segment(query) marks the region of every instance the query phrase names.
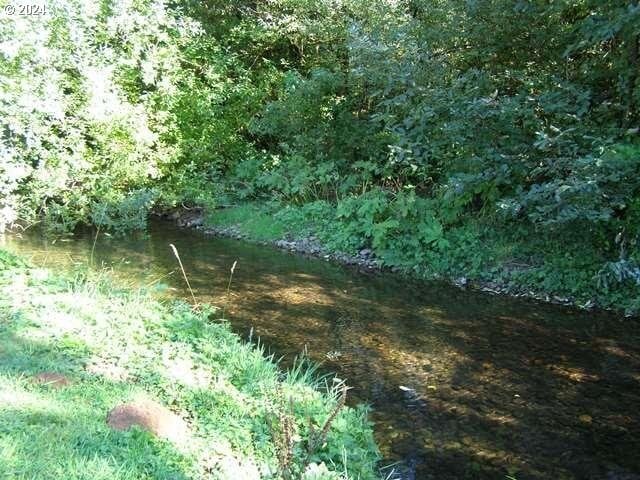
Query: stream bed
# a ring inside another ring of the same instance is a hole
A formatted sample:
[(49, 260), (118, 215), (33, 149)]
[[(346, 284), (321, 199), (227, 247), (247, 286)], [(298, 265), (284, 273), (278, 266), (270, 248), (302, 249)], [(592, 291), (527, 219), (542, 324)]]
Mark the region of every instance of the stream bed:
[[(169, 286), (167, 293), (189, 300), (189, 295), (168, 244), (175, 243), (198, 301), (222, 307), (234, 330), (245, 338), (258, 339), (287, 366), (303, 351), (312, 359), (322, 363), (322, 372), (334, 372), (351, 386), (350, 403), (366, 402), (372, 406), (371, 418), (388, 473), (395, 469), (400, 479), (575, 479), (640, 480), (640, 326), (638, 320), (462, 290), (451, 286), (413, 281), (392, 274), (365, 274), (320, 260), (301, 257), (272, 248), (226, 239), (208, 237), (197, 231), (180, 229), (166, 221), (152, 221), (148, 235), (131, 238), (112, 238), (90, 232), (54, 241), (32, 234), (5, 237), (4, 245), (40, 266), (55, 267), (92, 262), (98, 268), (110, 268), (133, 287), (160, 282)], [(229, 291), (229, 268), (238, 261)]]

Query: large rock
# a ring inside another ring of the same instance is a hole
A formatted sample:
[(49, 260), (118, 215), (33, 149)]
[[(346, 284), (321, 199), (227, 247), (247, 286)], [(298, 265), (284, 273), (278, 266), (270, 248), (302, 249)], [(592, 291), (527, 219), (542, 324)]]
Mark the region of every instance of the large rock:
[(181, 443), (188, 439), (188, 427), (184, 420), (163, 406), (155, 402), (148, 400), (141, 401), (123, 404), (115, 407), (108, 413), (107, 420), (107, 424), (112, 428), (118, 430), (127, 430), (133, 426), (137, 426), (150, 432), (159, 437), (167, 439), (175, 443)]

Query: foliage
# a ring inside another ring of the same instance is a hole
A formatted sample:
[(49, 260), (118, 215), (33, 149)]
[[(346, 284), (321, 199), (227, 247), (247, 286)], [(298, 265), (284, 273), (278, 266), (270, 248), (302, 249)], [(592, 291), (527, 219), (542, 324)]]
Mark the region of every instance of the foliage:
[(125, 1), (115, 9), (107, 2), (95, 3), (79, 1), (54, 1), (47, 5), (50, 14), (38, 16), (3, 16), (0, 28), (2, 73), (2, 123), (3, 177), (8, 179), (1, 199), (4, 215), (1, 223), (11, 223), (16, 220), (33, 221), (37, 212), (43, 214), (47, 220), (68, 230), (81, 221), (87, 221), (94, 205), (109, 203), (149, 184), (152, 179), (159, 177), (162, 166), (172, 159), (171, 148), (159, 140), (158, 111), (152, 112), (151, 105), (171, 91), (173, 85), (160, 79), (173, 73), (177, 67), (173, 54), (177, 45), (160, 47), (171, 29), (188, 30), (188, 25), (181, 26), (161, 9), (162, 4), (143, 5)]
[[(194, 193), (194, 184), (213, 190), (215, 174), (233, 158), (244, 156), (252, 147), (238, 137), (239, 122), (253, 114), (253, 104), (262, 93), (245, 82), (232, 79), (238, 66), (233, 56), (221, 55), (219, 45), (205, 34), (202, 26), (162, 0), (89, 2), (85, 0), (55, 0), (47, 4), (48, 15), (3, 16), (0, 25), (0, 80), (2, 129), (0, 171), (2, 182), (0, 193), (0, 223), (4, 226), (20, 221), (27, 224), (41, 217), (50, 228), (69, 232), (77, 223), (98, 223), (118, 231), (145, 226), (140, 217), (157, 200), (166, 204), (203, 199)], [(153, 198), (147, 196), (151, 188), (157, 188)]]

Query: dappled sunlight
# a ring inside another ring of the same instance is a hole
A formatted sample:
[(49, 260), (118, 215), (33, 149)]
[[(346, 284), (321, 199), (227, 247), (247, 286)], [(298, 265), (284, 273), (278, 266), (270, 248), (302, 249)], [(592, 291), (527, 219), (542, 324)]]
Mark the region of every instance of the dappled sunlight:
[(68, 312), (62, 311), (55, 308), (61, 299), (53, 297), (46, 301), (43, 297), (40, 305), (45, 308), (48, 308), (50, 313), (46, 318), (39, 319), (38, 334), (44, 337), (50, 336), (54, 337), (73, 332), (80, 332), (84, 326), (84, 322), (78, 316), (72, 315)]
[(189, 348), (166, 343), (162, 346), (161, 359), (162, 368), (160, 372), (172, 381), (186, 386), (190, 388), (210, 388), (212, 381), (212, 374), (209, 370), (199, 367), (190, 356), (191, 352)]
[[(71, 458), (77, 478), (240, 478), (373, 480), (377, 447), (363, 417), (352, 417), (359, 440), (344, 428), (331, 431), (345, 443), (339, 449), (325, 441), (332, 419), (318, 433), (306, 417), (307, 445), (294, 453), (289, 411), (269, 412), (254, 402), (283, 377), (265, 355), (289, 369), (301, 355), (319, 364), (320, 374), (336, 373), (350, 385), (337, 408), (370, 402), (389, 480), (479, 479), (640, 480), (640, 330), (634, 317), (640, 312), (640, 1), (448, 0), (33, 0), (3, 0), (0, 25), (0, 275), (0, 373), (26, 374), (64, 395), (91, 377), (104, 388), (148, 388), (173, 408), (188, 396), (192, 409), (183, 413), (194, 425), (202, 420), (230, 443), (195, 466), (172, 449), (134, 429), (111, 443), (76, 431), (67, 441), (33, 449), (25, 436), (19, 449), (0, 453), (0, 477), (68, 477), (63, 458), (37, 458), (38, 448)], [(145, 406), (128, 405), (121, 413), (144, 416)], [(25, 468), (3, 470), (2, 457)], [(65, 423), (69, 413), (40, 422)], [(314, 456), (326, 442), (331, 454)], [(64, 277), (46, 272), (49, 266), (65, 272)], [(266, 420), (276, 415), (280, 431)]]
[[(225, 323), (214, 320), (215, 311), (194, 309), (180, 302), (158, 302), (148, 295), (119, 290), (117, 284), (101, 273), (66, 278), (54, 275), (24, 285), (25, 295), (34, 298), (17, 309), (5, 295), (0, 303), (0, 423), (18, 448), (19, 457), (8, 450), (0, 452), (0, 457), (14, 463), (0, 465), (0, 477), (13, 467), (36, 473), (46, 467), (59, 468), (60, 477), (68, 478), (77, 472), (93, 476), (95, 467), (107, 459), (104, 472), (112, 474), (108, 467), (117, 464), (124, 468), (112, 478), (149, 476), (155, 478), (260, 478), (277, 474), (278, 465), (273, 446), (277, 418), (290, 414), (299, 425), (316, 416), (326, 420), (335, 407), (335, 398), (316, 389), (314, 376), (286, 377), (261, 349), (241, 342)], [(318, 446), (332, 471), (341, 471), (345, 461), (359, 478), (373, 478), (377, 452), (370, 427), (360, 413), (340, 405), (339, 429), (331, 430), (330, 448)], [(352, 449), (338, 457), (338, 445), (349, 441)], [(3, 293), (12, 287), (6, 274), (0, 283)], [(45, 412), (50, 397), (55, 407)], [(302, 448), (310, 441), (299, 436)], [(14, 271), (29, 271), (28, 267), (19, 266)], [(29, 391), (42, 392), (42, 399)]]
[(114, 359), (110, 361), (100, 356), (94, 356), (88, 359), (85, 369), (87, 373), (105, 378), (107, 380), (115, 382), (127, 381), (131, 377), (131, 372), (123, 365), (119, 364), (119, 359)]
[(259, 470), (253, 461), (238, 452), (235, 452), (228, 442), (221, 439), (210, 443), (207, 451), (200, 460), (201, 464), (205, 465), (206, 473), (214, 472), (218, 472), (228, 478), (247, 480), (260, 480), (261, 476)]
[(578, 368), (567, 368), (560, 366), (550, 365), (546, 365), (553, 374), (561, 376), (570, 381), (579, 383), (584, 382), (596, 382), (602, 378), (598, 375), (587, 373), (584, 369)]
[(28, 304), (31, 300), (30, 296), (25, 294), (25, 290), (28, 283), (28, 279), (27, 275), (23, 274), (19, 274), (12, 277), (10, 285), (7, 286), (7, 291), (8, 295), (11, 300), (11, 304), (12, 308), (17, 309), (24, 305)]
[(615, 340), (603, 338), (596, 338), (595, 342), (599, 349), (600, 349), (605, 353), (612, 356), (619, 357), (628, 361), (632, 361), (640, 367), (640, 354), (628, 350), (619, 345)]
[[(282, 278), (276, 275), (263, 275), (261, 279), (261, 286), (256, 286), (252, 293), (257, 294), (263, 293), (276, 301), (291, 305), (306, 305), (313, 303), (322, 306), (333, 305), (335, 300), (320, 289), (316, 288), (307, 287), (284, 281)], [(243, 296), (238, 296), (235, 300), (238, 302), (243, 302)]]

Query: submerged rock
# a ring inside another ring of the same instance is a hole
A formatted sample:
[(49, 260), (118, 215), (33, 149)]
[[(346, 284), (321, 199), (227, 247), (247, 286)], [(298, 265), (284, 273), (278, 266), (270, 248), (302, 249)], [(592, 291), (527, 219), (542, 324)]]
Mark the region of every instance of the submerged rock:
[(172, 221), (175, 221), (179, 227), (194, 228), (202, 227), (204, 224), (204, 210), (199, 207), (188, 208), (186, 207), (181, 208), (177, 208), (166, 211), (156, 211), (154, 214)]

